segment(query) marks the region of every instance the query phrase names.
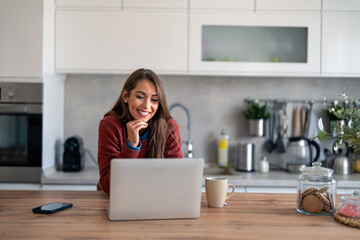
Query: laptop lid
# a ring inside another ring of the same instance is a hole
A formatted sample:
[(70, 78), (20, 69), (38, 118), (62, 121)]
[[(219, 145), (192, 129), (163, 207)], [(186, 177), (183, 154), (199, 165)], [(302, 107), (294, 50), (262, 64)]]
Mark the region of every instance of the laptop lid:
[(204, 163), (203, 159), (113, 159), (111, 162), (110, 187), (110, 206), (108, 211), (110, 220), (133, 220), (156, 219), (195, 218), (200, 217), (201, 193), (201, 189)]

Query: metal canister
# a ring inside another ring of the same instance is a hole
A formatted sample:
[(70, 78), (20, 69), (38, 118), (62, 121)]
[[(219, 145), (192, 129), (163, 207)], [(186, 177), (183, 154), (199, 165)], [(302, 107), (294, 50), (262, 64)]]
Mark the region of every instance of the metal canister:
[(237, 155), (237, 160), (236, 169), (237, 171), (241, 171), (250, 172), (255, 171), (254, 165), (255, 153), (255, 145), (252, 143), (240, 143), (238, 144)]

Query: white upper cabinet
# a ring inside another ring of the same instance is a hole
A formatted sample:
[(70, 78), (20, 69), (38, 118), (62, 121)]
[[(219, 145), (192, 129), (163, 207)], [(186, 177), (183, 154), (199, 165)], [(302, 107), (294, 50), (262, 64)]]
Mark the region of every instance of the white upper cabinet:
[(190, 9), (213, 9), (217, 10), (221, 9), (242, 10), (254, 10), (255, 8), (255, 0), (190, 0)]
[(360, 30), (359, 26), (360, 22), (360, 1), (356, 0), (355, 1), (343, 0), (339, 1), (331, 0), (323, 0), (324, 8), (322, 23), (322, 74), (325, 76), (360, 76)]
[[(199, 74), (279, 76), (360, 76), (360, 44), (360, 31), (358, 26), (360, 22), (360, 0), (355, 0), (56, 0), (55, 67), (58, 73), (128, 73), (139, 67), (151, 68), (160, 73), (175, 74)], [(24, 47), (20, 44), (5, 40), (4, 46), (14, 45)], [(12, 55), (8, 53), (0, 56), (0, 60), (4, 62)], [(7, 47), (5, 52), (20, 52)], [(1, 18), (8, 13), (1, 8)], [(0, 25), (3, 29), (8, 27), (1, 21)], [(0, 72), (4, 72), (4, 63), (0, 67)], [(34, 50), (28, 47), (27, 51)], [(32, 62), (25, 67), (31, 66)]]
[(43, 30), (42, 19), (43, 13), (42, 0), (1, 0), (0, 3), (0, 77), (19, 78), (41, 78), (42, 74), (42, 28)]
[(188, 0), (123, 0), (124, 2), (124, 8), (151, 8), (168, 8), (172, 9), (176, 8), (181, 9), (187, 9), (188, 7)]
[(122, 0), (56, 0), (56, 6), (59, 7), (84, 7), (91, 8), (102, 7), (106, 7), (121, 8), (122, 6)]
[(320, 13), (297, 13), (263, 12), (223, 11), (212, 11), (190, 10), (190, 27), (189, 72), (196, 74), (262, 75), (320, 75)]
[(187, 9), (131, 9), (112, 8), (79, 8), (59, 7), (56, 12), (56, 72), (73, 73), (128, 73), (140, 67), (150, 68), (160, 73), (183, 73), (187, 71)]
[(321, 9), (321, 0), (256, 0), (256, 10), (295, 10), (297, 11), (301, 10), (306, 11), (311, 11), (315, 10), (316, 11), (320, 11)]
[(360, 11), (360, 1), (358, 0), (323, 0), (323, 11)]

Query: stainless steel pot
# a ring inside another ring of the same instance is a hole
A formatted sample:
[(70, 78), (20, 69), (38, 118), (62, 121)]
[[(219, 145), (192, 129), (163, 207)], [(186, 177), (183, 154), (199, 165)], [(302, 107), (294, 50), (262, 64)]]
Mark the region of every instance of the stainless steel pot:
[(333, 164), (334, 174), (343, 175), (347, 175), (352, 174), (354, 173), (354, 169), (352, 161), (348, 156), (335, 156)]
[(333, 161), (330, 162), (330, 166), (334, 169), (334, 174), (341, 175), (348, 175), (354, 173), (354, 168), (353, 163), (350, 157), (349, 156), (350, 149), (346, 143), (345, 144), (346, 149), (345, 147), (346, 152), (345, 155), (341, 155), (342, 151), (342, 149), (340, 149), (337, 151), (336, 152), (333, 145), (333, 152), (334, 154)]

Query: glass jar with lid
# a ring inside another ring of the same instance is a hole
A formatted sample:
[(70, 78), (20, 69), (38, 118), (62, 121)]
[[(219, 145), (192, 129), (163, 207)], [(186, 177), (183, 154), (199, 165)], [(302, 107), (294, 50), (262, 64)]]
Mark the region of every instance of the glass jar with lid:
[(337, 192), (336, 179), (332, 175), (334, 170), (322, 167), (320, 162), (314, 162), (312, 167), (304, 167), (300, 169), (301, 174), (299, 175), (297, 183), (297, 206), (296, 208), (298, 212), (310, 215), (331, 215), (335, 212), (336, 206), (336, 190)]
[(353, 190), (352, 195), (344, 195), (340, 197), (341, 201), (341, 205), (339, 207), (337, 212), (342, 216), (350, 218), (355, 218), (360, 220), (360, 192), (358, 191), (354, 191)]

